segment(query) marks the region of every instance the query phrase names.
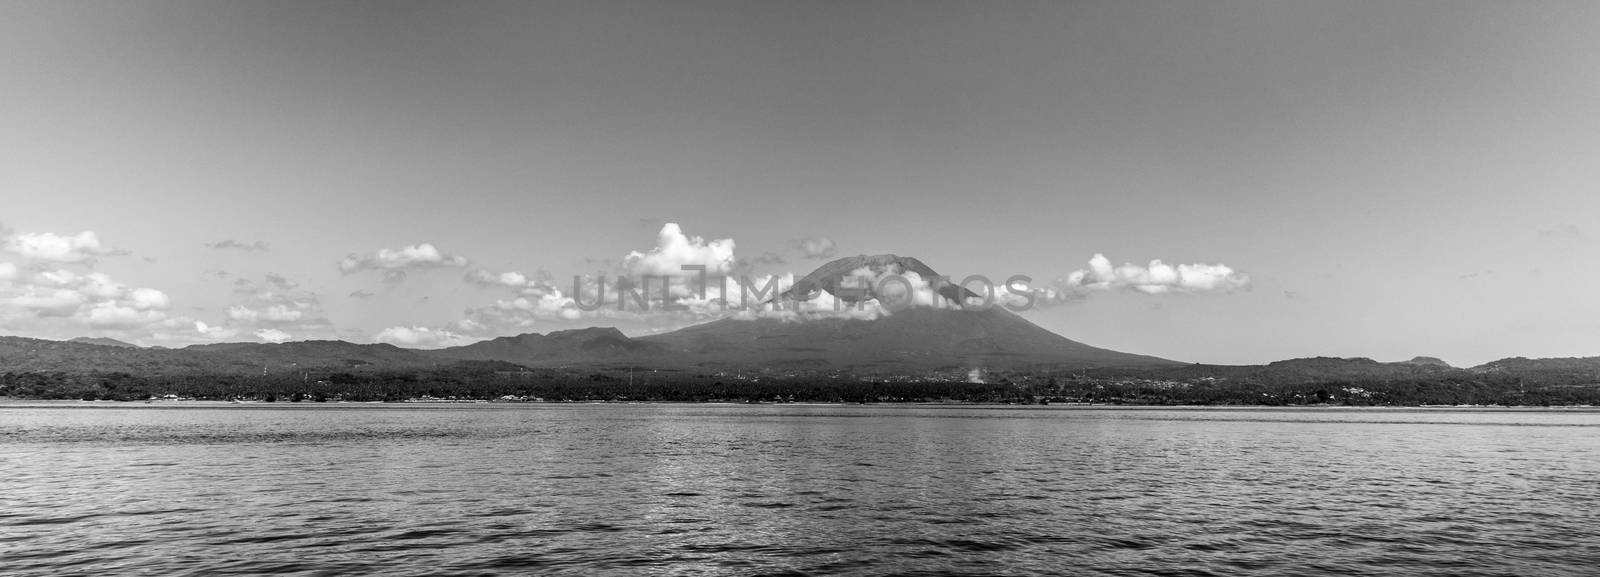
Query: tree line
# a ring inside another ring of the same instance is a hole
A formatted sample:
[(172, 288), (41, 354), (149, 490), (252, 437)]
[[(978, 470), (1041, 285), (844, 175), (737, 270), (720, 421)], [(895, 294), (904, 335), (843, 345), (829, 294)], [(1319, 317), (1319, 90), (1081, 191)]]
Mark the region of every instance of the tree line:
[(860, 402), (1084, 403), (1141, 405), (1376, 406), (1457, 405), (1557, 406), (1600, 404), (1600, 384), (1580, 378), (1540, 380), (1505, 374), (1468, 375), (1457, 372), (1430, 376), (1278, 381), (1267, 379), (1157, 379), (1138, 376), (1082, 375), (1037, 371), (997, 372), (978, 382), (909, 376), (883, 377), (845, 373), (739, 376), (686, 372), (652, 372), (636, 376), (620, 370), (582, 372), (547, 369), (532, 370), (503, 363), (478, 363), (429, 370), (389, 371), (320, 370), (251, 375), (225, 374), (142, 375), (119, 371), (12, 371), (0, 373), (0, 397), (132, 401), (171, 396), (207, 400), (246, 400), (270, 402), (383, 401), (395, 402), (416, 399), (675, 402)]

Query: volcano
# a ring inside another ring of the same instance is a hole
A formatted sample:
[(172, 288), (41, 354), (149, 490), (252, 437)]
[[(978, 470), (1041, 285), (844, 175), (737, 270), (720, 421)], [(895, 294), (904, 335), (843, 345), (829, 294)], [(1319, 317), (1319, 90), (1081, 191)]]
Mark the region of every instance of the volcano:
[[(869, 320), (853, 318), (757, 319), (726, 318), (658, 335), (630, 338), (613, 329), (590, 329), (505, 337), (461, 347), (426, 352), (438, 358), (505, 361), (531, 366), (555, 367), (632, 365), (687, 369), (745, 369), (780, 368), (911, 373), (952, 369), (1154, 367), (1179, 365), (1175, 361), (1093, 347), (1052, 333), (999, 306), (980, 308), (909, 307)], [(913, 273), (927, 280), (940, 275), (916, 258), (887, 255), (845, 257), (822, 265), (776, 297), (786, 301), (807, 300), (824, 290), (842, 301), (854, 302), (874, 297), (870, 288), (841, 287), (844, 277)], [(947, 284), (938, 289), (947, 300), (981, 296), (963, 288)]]
[(1001, 307), (980, 310), (909, 308), (873, 320), (826, 318), (803, 321), (724, 319), (667, 333), (635, 339), (652, 345), (667, 358), (681, 359), (700, 366), (870, 370), (874, 372), (909, 372), (977, 368), (1076, 368), (1172, 366), (1179, 362), (1093, 347), (1050, 332)]
[[(807, 300), (820, 291), (826, 291), (841, 300), (852, 303), (871, 298), (877, 298), (871, 287), (849, 288), (843, 286), (845, 279), (860, 275), (879, 277), (890, 274), (901, 275), (914, 273), (925, 281), (941, 277), (938, 273), (918, 259), (890, 254), (876, 255), (862, 255), (837, 259), (824, 264), (805, 276), (796, 280), (794, 285), (779, 296), (785, 300)], [(981, 298), (978, 293), (947, 283), (938, 289), (940, 295), (953, 302), (960, 302), (964, 297)]]

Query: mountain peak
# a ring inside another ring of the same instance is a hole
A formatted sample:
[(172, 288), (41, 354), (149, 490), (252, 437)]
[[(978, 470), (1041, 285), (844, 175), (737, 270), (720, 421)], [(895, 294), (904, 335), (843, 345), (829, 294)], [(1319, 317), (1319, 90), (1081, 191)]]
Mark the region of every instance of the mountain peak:
[[(818, 291), (825, 291), (837, 298), (852, 303), (876, 297), (871, 287), (843, 287), (843, 278), (854, 276), (864, 269), (876, 277), (892, 274), (900, 275), (914, 273), (925, 281), (940, 277), (939, 273), (918, 259), (891, 254), (868, 255), (862, 254), (837, 259), (824, 264), (805, 276), (795, 281), (794, 285), (779, 295), (786, 300), (807, 300), (815, 296)], [(952, 301), (960, 301), (960, 297), (981, 297), (975, 292), (950, 284), (939, 287), (939, 294)]]
[(1436, 366), (1448, 368), (1453, 368), (1450, 364), (1436, 357), (1426, 356), (1417, 356), (1408, 361), (1403, 361), (1402, 364)]

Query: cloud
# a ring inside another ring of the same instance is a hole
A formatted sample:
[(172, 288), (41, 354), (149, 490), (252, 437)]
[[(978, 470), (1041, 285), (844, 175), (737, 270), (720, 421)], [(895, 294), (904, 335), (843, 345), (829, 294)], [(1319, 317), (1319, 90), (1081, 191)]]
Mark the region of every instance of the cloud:
[(352, 298), (363, 299), (367, 299), (376, 295), (370, 291), (362, 290), (358, 290), (351, 292), (348, 296)]
[[(479, 287), (512, 289), (514, 297), (495, 300), (492, 305), (467, 309), (462, 320), (453, 325), (461, 332), (477, 335), (498, 335), (516, 332), (525, 332), (545, 320), (573, 320), (587, 316), (578, 306), (576, 302), (547, 280), (548, 274), (538, 273), (538, 278), (531, 278), (520, 272), (493, 273), (482, 269), (475, 269), (464, 275), (464, 281)], [(595, 292), (597, 283), (593, 277), (580, 277), (579, 291)]]
[(217, 340), (224, 340), (233, 338), (238, 334), (237, 330), (224, 327), (213, 327), (202, 321), (193, 321), (195, 332), (208, 339)]
[(28, 233), (6, 234), (0, 241), (0, 247), (24, 258), (51, 263), (81, 263), (93, 260), (96, 256), (126, 254), (126, 251), (116, 251), (105, 248), (94, 231), (85, 231), (74, 235), (59, 235), (52, 233)]
[(281, 275), (269, 272), (264, 275), (262, 280), (258, 281), (242, 278), (235, 280), (233, 293), (245, 296), (245, 302), (235, 307), (264, 309), (276, 307), (306, 313), (321, 313), (320, 297), (314, 292), (299, 289), (299, 284)]
[[(1029, 288), (1035, 304), (1055, 304), (1080, 300), (1095, 292), (1127, 291), (1150, 295), (1215, 293), (1223, 294), (1249, 289), (1252, 283), (1249, 276), (1223, 264), (1187, 264), (1169, 265), (1160, 260), (1152, 260), (1145, 267), (1128, 263), (1114, 267), (1108, 258), (1101, 254), (1094, 254), (1086, 268), (1079, 269), (1044, 287)], [(1002, 297), (1010, 299), (1018, 298), (1005, 293), (1025, 291), (1008, 291), (1001, 287)]]
[(370, 255), (350, 254), (339, 262), (339, 268), (342, 273), (349, 274), (365, 270), (400, 271), (431, 268), (454, 267), (462, 268), (469, 265), (470, 261), (464, 257), (443, 252), (430, 243), (404, 246), (399, 249), (381, 249)]
[(838, 254), (835, 242), (831, 238), (824, 236), (812, 236), (791, 241), (791, 245), (797, 250), (801, 252), (803, 258), (814, 260), (832, 258)]
[(227, 314), (230, 320), (252, 323), (262, 322), (271, 323), (292, 323), (301, 320), (305, 315), (304, 311), (284, 305), (272, 305), (259, 309), (255, 309), (240, 305), (234, 305), (229, 307)]
[(141, 310), (152, 310), (154, 309), (165, 310), (171, 307), (170, 298), (165, 294), (159, 290), (148, 288), (135, 288), (131, 293), (131, 302), (134, 308)]
[[(660, 229), (654, 247), (644, 251), (632, 251), (608, 269), (614, 274), (575, 277), (571, 285), (555, 282), (542, 270), (532, 276), (517, 271), (497, 272), (479, 268), (465, 271), (463, 281), (479, 288), (503, 290), (509, 293), (487, 305), (466, 309), (462, 319), (436, 330), (460, 336), (483, 337), (547, 330), (549, 326), (569, 326), (575, 322), (636, 325), (648, 328), (675, 327), (716, 318), (774, 318), (800, 320), (822, 317), (875, 318), (888, 313), (888, 308), (871, 299), (860, 303), (837, 302), (829, 295), (801, 303), (761, 304), (794, 283), (793, 274), (753, 276), (748, 271), (756, 264), (784, 264), (785, 258), (771, 251), (748, 261), (735, 258), (733, 239), (710, 240), (686, 234), (678, 224), (666, 222)], [(934, 298), (926, 283), (914, 274), (909, 276), (912, 290), (920, 289), (928, 295), (908, 299), (917, 305)], [(683, 271), (685, 265), (705, 266), (703, 286), (701, 271)], [(751, 281), (751, 286), (741, 286), (741, 279)]]
[(313, 338), (333, 336), (332, 322), (324, 316), (320, 298), (317, 293), (300, 288), (300, 284), (280, 274), (266, 273), (260, 281), (242, 278), (235, 280), (233, 292), (244, 298), (227, 307), (223, 324), (210, 331), (196, 329), (201, 337), (213, 337), (226, 331), (230, 337), (234, 334), (255, 334), (259, 337), (263, 331), (277, 331), (265, 333), (271, 335), (292, 333)]
[[(610, 323), (641, 323), (653, 326), (670, 326), (731, 316), (748, 305), (747, 316), (796, 316), (796, 311), (770, 307), (765, 312), (757, 310), (761, 299), (754, 296), (776, 278), (785, 288), (795, 280), (792, 274), (758, 276), (754, 290), (743, 291), (739, 282), (755, 264), (784, 264), (785, 258), (771, 251), (747, 262), (736, 258), (734, 239), (709, 240), (686, 234), (677, 223), (666, 223), (660, 227), (654, 247), (644, 251), (631, 251), (610, 268), (615, 275), (575, 277), (569, 293), (565, 284), (558, 287), (544, 270), (531, 277), (520, 272), (495, 272), (480, 268), (466, 271), (462, 280), (476, 287), (509, 290), (511, 294), (490, 304), (465, 310), (464, 318), (448, 326), (453, 333), (476, 336), (495, 336), (536, 330), (545, 323), (561, 324), (582, 319), (603, 319)], [(834, 315), (836, 311), (820, 311), (815, 303), (805, 303), (806, 314)], [(879, 315), (840, 306), (839, 316)], [(706, 270), (682, 270), (684, 265), (699, 265)], [(766, 294), (775, 295), (781, 288)]]
[(470, 270), (463, 277), (468, 283), (483, 287), (500, 286), (514, 288), (525, 288), (530, 281), (527, 276), (519, 272), (493, 273), (485, 269), (478, 268)]
[(267, 287), (282, 291), (289, 291), (297, 288), (300, 285), (286, 277), (272, 272), (267, 272), (264, 276), (263, 284)]
[(103, 273), (80, 273), (66, 269), (48, 270), (23, 269), (11, 263), (0, 263), (0, 320), (8, 324), (23, 324), (44, 319), (63, 319), (80, 327), (115, 330), (129, 330), (145, 328), (168, 319), (167, 312), (171, 307), (171, 299), (162, 291), (151, 288), (128, 286)]
[(278, 329), (267, 328), (258, 330), (254, 333), (261, 341), (276, 344), (285, 342), (293, 338), (291, 334)]
[(403, 347), (422, 348), (438, 348), (468, 344), (475, 341), (466, 337), (446, 330), (415, 326), (392, 326), (381, 331), (373, 338), (377, 341)]
[(700, 237), (688, 237), (676, 223), (667, 223), (659, 230), (656, 246), (647, 252), (632, 251), (621, 262), (625, 273), (631, 276), (653, 275), (658, 276), (682, 276), (686, 274), (681, 267), (685, 265), (704, 265), (708, 274), (727, 274), (733, 270), (735, 263), (734, 253), (735, 243), (731, 238), (708, 241)]
[(207, 247), (220, 250), (236, 250), (248, 252), (261, 252), (269, 250), (268, 244), (258, 240), (251, 243), (246, 243), (232, 239), (225, 239), (225, 240), (209, 243), (204, 243)]

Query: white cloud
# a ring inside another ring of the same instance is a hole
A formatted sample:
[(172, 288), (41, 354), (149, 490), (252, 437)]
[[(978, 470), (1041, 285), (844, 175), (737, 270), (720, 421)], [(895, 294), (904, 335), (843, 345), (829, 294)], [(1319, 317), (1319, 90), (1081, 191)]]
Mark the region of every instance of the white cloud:
[(162, 291), (152, 288), (128, 286), (103, 273), (81, 273), (66, 269), (42, 270), (5, 267), (6, 280), (0, 283), (0, 317), (10, 329), (32, 330), (36, 333), (79, 336), (88, 330), (117, 332), (124, 336), (163, 329), (170, 318), (167, 311), (171, 308), (171, 299)]
[(393, 271), (397, 270), (448, 267), (467, 267), (470, 262), (466, 257), (444, 253), (429, 242), (395, 249), (381, 249), (371, 255), (350, 254), (339, 262), (341, 272), (348, 274), (364, 270), (378, 270)]
[(85, 231), (74, 235), (59, 235), (52, 233), (18, 233), (4, 240), (3, 245), (5, 249), (28, 259), (56, 263), (78, 263), (90, 260), (97, 256), (111, 254), (115, 251), (104, 249), (97, 234), (92, 231)]
[(217, 340), (224, 340), (233, 338), (238, 334), (237, 330), (225, 327), (213, 327), (202, 321), (193, 321), (195, 332), (208, 339)]
[(481, 268), (468, 271), (464, 276), (465, 281), (480, 286), (500, 286), (520, 289), (528, 286), (530, 282), (527, 276), (519, 272), (508, 272), (496, 274)]
[(293, 338), (292, 335), (279, 329), (266, 328), (258, 330), (254, 333), (261, 341), (271, 343), (283, 343)]
[(394, 326), (382, 330), (373, 338), (378, 341), (404, 347), (437, 348), (462, 345), (472, 342), (472, 340), (447, 330), (413, 326)]
[(229, 310), (229, 316), (235, 320), (248, 321), (264, 320), (274, 322), (290, 322), (314, 319), (313, 315), (322, 311), (319, 295), (314, 292), (299, 289), (299, 284), (281, 275), (268, 272), (260, 282), (244, 279), (235, 280), (235, 293), (246, 296), (246, 303), (233, 305)]
[(6, 262), (0, 262), (0, 281), (12, 281), (18, 277), (18, 269), (14, 263)]
[[(1176, 294), (1226, 293), (1249, 289), (1251, 283), (1250, 276), (1221, 264), (1189, 264), (1169, 265), (1158, 259), (1144, 266), (1127, 263), (1115, 267), (1103, 254), (1095, 254), (1085, 268), (1079, 269), (1048, 285), (1015, 292), (1030, 292), (1036, 304), (1055, 304), (1080, 300), (1095, 292), (1128, 291), (1151, 295)], [(1014, 301), (1027, 299), (1010, 294), (1001, 286), (1001, 297)]]
[(700, 265), (705, 267), (708, 275), (726, 274), (732, 271), (735, 264), (733, 239), (723, 239), (708, 241), (700, 237), (687, 237), (677, 223), (666, 223), (658, 233), (657, 246), (646, 252), (631, 251), (623, 260), (624, 273), (633, 276), (651, 275), (684, 276), (683, 265)]
[(158, 290), (147, 288), (137, 288), (132, 291), (130, 301), (133, 308), (137, 310), (164, 310), (170, 308), (170, 298), (165, 294)]
[(324, 316), (319, 294), (301, 289), (299, 283), (279, 274), (267, 273), (260, 281), (243, 278), (234, 281), (234, 293), (243, 297), (241, 302), (234, 303), (226, 308), (224, 321), (220, 324), (210, 324), (199, 321), (187, 321), (194, 324), (195, 331), (188, 337), (211, 342), (233, 338), (242, 334), (253, 334), (264, 341), (277, 342), (290, 338), (290, 334), (305, 338), (338, 338), (332, 322)]
[(1159, 294), (1173, 292), (1229, 292), (1247, 287), (1250, 281), (1248, 275), (1237, 272), (1225, 265), (1195, 264), (1168, 265), (1159, 260), (1153, 260), (1145, 267), (1127, 263), (1114, 268), (1103, 254), (1097, 254), (1091, 258), (1088, 268), (1075, 271), (1067, 277), (1067, 286), (1096, 290), (1127, 289), (1148, 294)]
[[(571, 293), (558, 288), (545, 272), (532, 276), (516, 271), (498, 273), (482, 269), (467, 270), (462, 279), (478, 287), (508, 289), (512, 294), (484, 306), (467, 309), (463, 319), (450, 324), (448, 334), (482, 337), (537, 331), (582, 321), (662, 327), (675, 327), (716, 318), (774, 318), (800, 320), (823, 317), (876, 318), (889, 312), (874, 299), (859, 303), (836, 302), (829, 294), (803, 303), (761, 304), (794, 284), (794, 274), (766, 275), (749, 279), (755, 284), (747, 290), (743, 287), (733, 239), (708, 240), (685, 234), (679, 225), (669, 222), (661, 227), (654, 247), (646, 251), (632, 251), (615, 267), (616, 276), (584, 276), (576, 278)], [(907, 278), (911, 290), (924, 292), (910, 297), (913, 304), (928, 305), (935, 297), (927, 284), (914, 274)], [(831, 239), (813, 239), (811, 255), (823, 254), (832, 249)], [(703, 265), (705, 285), (701, 286), (702, 271), (684, 271), (683, 265)], [(429, 337), (396, 331), (391, 339)], [(762, 290), (775, 281), (777, 286), (762, 297)], [(760, 262), (778, 263), (783, 259), (775, 257)], [(904, 290), (903, 284), (889, 290)]]
[(228, 317), (232, 320), (244, 322), (289, 323), (301, 320), (305, 315), (303, 311), (283, 305), (272, 305), (258, 310), (241, 305), (232, 305), (228, 311)]

